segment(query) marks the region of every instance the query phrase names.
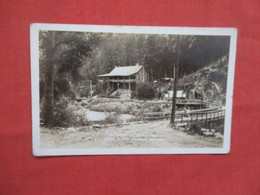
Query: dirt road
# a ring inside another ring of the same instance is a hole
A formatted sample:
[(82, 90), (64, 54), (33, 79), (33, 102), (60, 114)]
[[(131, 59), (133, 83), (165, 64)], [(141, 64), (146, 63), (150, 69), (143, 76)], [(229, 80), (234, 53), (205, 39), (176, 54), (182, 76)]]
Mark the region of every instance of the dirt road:
[(205, 137), (197, 135), (189, 135), (183, 131), (174, 129), (169, 126), (169, 120), (163, 120), (161, 121), (153, 121), (148, 123), (127, 125), (120, 127), (93, 128), (89, 127), (58, 129), (52, 130), (44, 128), (41, 128), (41, 148), (207, 148), (205, 147), (214, 148), (218, 148), (222, 147), (223, 141), (222, 139), (218, 139), (211, 137)]

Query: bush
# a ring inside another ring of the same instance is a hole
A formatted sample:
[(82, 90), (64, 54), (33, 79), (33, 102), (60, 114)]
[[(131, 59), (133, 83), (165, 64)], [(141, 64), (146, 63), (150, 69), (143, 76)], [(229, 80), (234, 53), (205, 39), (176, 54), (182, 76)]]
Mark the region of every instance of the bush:
[(131, 98), (129, 99), (135, 99), (136, 98), (136, 94), (135, 91), (131, 91)]
[(133, 113), (136, 106), (134, 103), (129, 102), (119, 103), (121, 102), (116, 102), (110, 103), (112, 102), (106, 102), (96, 101), (88, 105), (88, 107), (90, 110), (104, 112), (115, 112), (119, 114), (131, 114)]
[(162, 112), (162, 108), (160, 106), (156, 105), (155, 105), (152, 110), (154, 112)]
[(69, 98), (61, 97), (59, 101), (55, 102), (54, 113), (54, 126), (64, 127), (79, 126), (85, 126), (89, 124), (89, 123), (86, 116), (85, 109), (78, 104), (74, 105), (67, 99)]
[(153, 99), (155, 97), (156, 91), (152, 85), (150, 84), (148, 84), (144, 83), (137, 87), (137, 98), (140, 99), (145, 100), (149, 99)]
[(91, 94), (86, 90), (82, 90), (81, 92), (80, 90), (80, 97), (87, 97)]
[(122, 122), (119, 117), (119, 114), (117, 113), (111, 113), (105, 118), (104, 123), (105, 124), (112, 124), (121, 123)]
[(227, 75), (225, 73), (221, 72), (213, 71), (215, 72), (211, 71), (213, 72), (210, 72), (208, 79), (209, 80), (213, 82), (215, 82), (219, 84), (220, 84), (220, 86), (224, 88), (224, 91), (222, 92), (225, 92), (226, 88)]
[(196, 134), (202, 135), (201, 127), (202, 128), (204, 128), (201, 123), (191, 123), (190, 127), (189, 128), (189, 132), (188, 133), (193, 135)]
[(88, 104), (87, 101), (83, 100), (80, 105), (83, 107), (87, 107)]

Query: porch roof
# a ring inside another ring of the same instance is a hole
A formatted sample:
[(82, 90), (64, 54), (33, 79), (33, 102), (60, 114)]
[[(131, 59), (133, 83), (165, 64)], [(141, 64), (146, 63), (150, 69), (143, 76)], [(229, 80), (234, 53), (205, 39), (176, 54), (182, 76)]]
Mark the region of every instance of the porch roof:
[(130, 66), (116, 67), (109, 73), (108, 74), (98, 75), (98, 77), (103, 77), (118, 76), (130, 76), (135, 74), (139, 72), (143, 67), (144, 66)]

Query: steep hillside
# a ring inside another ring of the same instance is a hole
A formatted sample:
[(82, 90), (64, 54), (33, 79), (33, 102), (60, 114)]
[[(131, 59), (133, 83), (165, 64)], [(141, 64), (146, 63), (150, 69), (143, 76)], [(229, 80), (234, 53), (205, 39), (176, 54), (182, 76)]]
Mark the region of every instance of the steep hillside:
[(224, 105), (225, 104), (226, 84), (227, 80), (228, 60), (228, 56), (226, 55), (216, 61), (205, 67), (189, 75), (185, 76), (179, 80), (178, 84), (178, 88), (183, 89), (187, 95), (188, 98), (195, 98), (201, 95), (203, 96), (203, 100), (211, 102), (213, 102)]

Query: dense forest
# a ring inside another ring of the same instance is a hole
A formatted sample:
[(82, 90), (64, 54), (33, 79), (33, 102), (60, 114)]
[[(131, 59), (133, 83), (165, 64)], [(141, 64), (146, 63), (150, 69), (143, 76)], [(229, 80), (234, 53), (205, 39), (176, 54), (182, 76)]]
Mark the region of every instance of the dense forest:
[[(41, 116), (52, 125), (54, 105), (61, 95), (73, 96), (73, 89), (82, 79), (87, 80), (92, 80), (93, 84), (97, 84), (97, 75), (110, 72), (116, 66), (127, 66), (139, 64), (144, 66), (151, 75), (153, 80), (157, 80), (166, 77), (173, 77), (173, 67), (176, 63), (177, 55), (179, 58), (179, 77), (181, 78), (198, 70), (215, 61), (229, 52), (229, 36), (205, 36), (183, 35), (134, 34), (104, 33), (83, 32), (40, 31), (39, 35), (40, 65), (40, 92), (42, 111)], [(177, 44), (179, 49), (177, 53)]]
[[(164, 35), (142, 34), (118, 34), (113, 33), (109, 34), (100, 34), (100, 42), (91, 52), (90, 58), (86, 58), (81, 69), (82, 75), (86, 78), (96, 81), (96, 75), (110, 72), (115, 66), (129, 66), (138, 64), (145, 66), (146, 70), (152, 75), (154, 79), (159, 79), (165, 77), (173, 77), (173, 66), (176, 62), (176, 57), (177, 53), (176, 50), (177, 46), (176, 35)], [(209, 64), (224, 55), (228, 53), (229, 45), (229, 37), (217, 36), (188, 36), (179, 36), (180, 52), (180, 63), (179, 76), (187, 75)]]

